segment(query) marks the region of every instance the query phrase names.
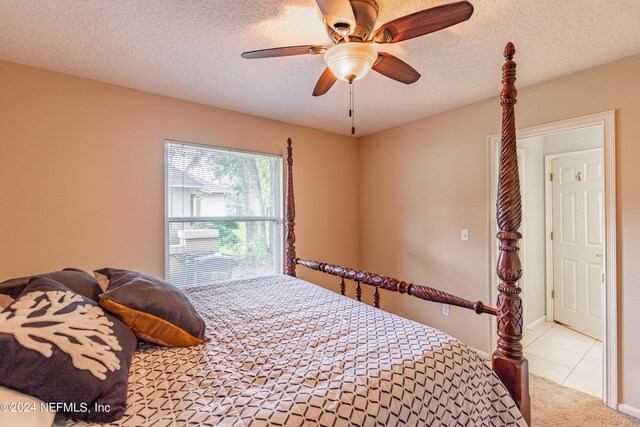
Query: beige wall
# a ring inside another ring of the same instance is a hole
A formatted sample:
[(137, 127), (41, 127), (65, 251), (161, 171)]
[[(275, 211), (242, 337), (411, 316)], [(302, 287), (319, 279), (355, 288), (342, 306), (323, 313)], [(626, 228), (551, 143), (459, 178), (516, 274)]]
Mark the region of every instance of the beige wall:
[[(360, 146), (361, 233), (361, 266), (420, 283), (426, 283), (471, 299), (487, 300), (489, 295), (489, 203), (487, 135), (499, 132), (501, 111), (496, 98), (454, 110), (363, 138)], [(640, 324), (640, 238), (640, 89), (640, 55), (629, 58), (521, 90), (516, 110), (517, 126), (526, 127), (613, 109), (616, 109), (618, 226), (620, 401), (640, 409), (640, 336), (637, 329)], [(382, 301), (385, 308), (440, 328), (482, 350), (488, 351), (489, 320), (479, 320), (470, 311), (452, 308), (450, 317), (443, 317), (440, 305), (423, 303), (407, 298), (390, 298), (385, 294)], [(460, 228), (470, 228), (469, 243), (460, 241)], [(500, 90), (498, 69), (496, 75), (496, 95)], [(529, 70), (521, 69), (519, 73), (524, 76)]]
[(352, 206), (357, 194), (357, 140), (347, 137), (259, 118), (61, 74), (0, 61), (0, 279), (74, 266), (90, 270), (105, 266), (121, 266), (160, 275), (164, 275), (164, 138), (278, 154), (290, 136), (294, 142), (298, 218), (297, 223), (299, 255), (353, 265), (358, 263), (357, 211), (338, 207)]

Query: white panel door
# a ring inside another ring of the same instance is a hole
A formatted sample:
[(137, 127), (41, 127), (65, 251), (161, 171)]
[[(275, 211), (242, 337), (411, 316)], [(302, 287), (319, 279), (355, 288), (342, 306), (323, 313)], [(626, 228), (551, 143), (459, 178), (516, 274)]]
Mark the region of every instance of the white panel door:
[(602, 340), (602, 330), (604, 291), (604, 177), (603, 153), (601, 149), (585, 152), (578, 152), (569, 156), (558, 158), (552, 161), (553, 180), (552, 184), (553, 240), (554, 316), (556, 320), (586, 334)]

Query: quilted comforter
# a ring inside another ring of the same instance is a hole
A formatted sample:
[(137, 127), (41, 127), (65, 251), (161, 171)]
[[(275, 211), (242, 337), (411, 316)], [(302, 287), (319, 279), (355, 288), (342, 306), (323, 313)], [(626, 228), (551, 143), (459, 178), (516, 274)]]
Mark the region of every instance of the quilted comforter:
[[(116, 426), (411, 426), (495, 426), (526, 425), (511, 397), (493, 372), (473, 350), (445, 333), (336, 294), (313, 284), (286, 276), (276, 275), (186, 288), (186, 292), (207, 323), (208, 343), (188, 348), (165, 348), (142, 343), (133, 359), (129, 384), (128, 410)], [(87, 423), (67, 421), (68, 426), (87, 426)]]

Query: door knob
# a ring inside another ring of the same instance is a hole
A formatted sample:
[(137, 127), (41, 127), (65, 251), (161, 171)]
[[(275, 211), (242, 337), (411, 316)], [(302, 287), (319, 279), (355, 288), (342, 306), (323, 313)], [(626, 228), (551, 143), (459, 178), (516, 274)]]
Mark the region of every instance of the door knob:
[(603, 254), (596, 254), (595, 256), (599, 258), (602, 258), (603, 256)]

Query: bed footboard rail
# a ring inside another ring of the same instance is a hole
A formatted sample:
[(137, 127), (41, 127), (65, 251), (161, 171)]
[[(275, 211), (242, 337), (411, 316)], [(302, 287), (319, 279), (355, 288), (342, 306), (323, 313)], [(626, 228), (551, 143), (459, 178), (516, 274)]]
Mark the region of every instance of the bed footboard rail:
[(342, 278), (340, 285), (341, 294), (344, 294), (345, 285), (344, 279), (351, 280), (356, 282), (356, 300), (361, 301), (360, 283), (375, 287), (374, 294), (374, 305), (379, 309), (380, 295), (377, 289), (381, 289), (410, 295), (420, 299), (435, 302), (452, 305), (473, 310), (478, 314), (486, 313), (497, 316), (497, 309), (486, 305), (480, 301), (472, 301), (423, 285), (414, 284), (390, 277), (332, 264), (300, 259), (294, 259), (295, 264), (304, 266), (311, 269)]

